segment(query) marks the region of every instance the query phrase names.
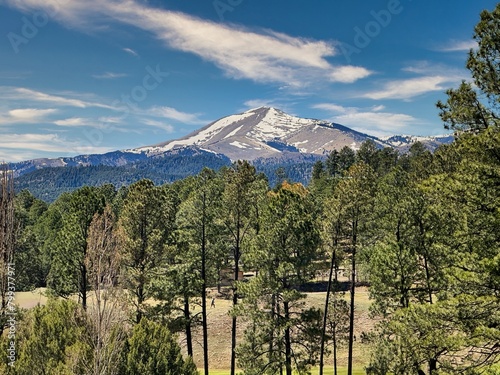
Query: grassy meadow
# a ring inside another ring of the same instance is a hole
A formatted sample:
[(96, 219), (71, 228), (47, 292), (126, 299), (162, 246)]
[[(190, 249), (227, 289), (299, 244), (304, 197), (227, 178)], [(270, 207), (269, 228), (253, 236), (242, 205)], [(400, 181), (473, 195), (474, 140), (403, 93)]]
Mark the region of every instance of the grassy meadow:
[[(209, 352), (210, 375), (229, 375), (231, 335), (231, 318), (228, 313), (233, 301), (221, 297), (212, 292), (208, 300), (210, 302), (212, 296), (216, 296), (215, 307), (208, 309)], [(367, 288), (361, 287), (356, 290), (356, 317), (355, 334), (358, 338), (362, 332), (367, 332), (373, 329), (374, 322), (369, 316), (369, 308), (370, 302)], [(16, 302), (20, 307), (29, 309), (39, 304), (45, 304), (48, 299), (43, 289), (38, 289), (33, 291), (16, 293)], [(354, 344), (354, 374), (365, 374), (364, 368), (368, 363), (370, 356), (369, 346), (358, 340)], [(203, 361), (201, 329), (196, 329), (194, 335), (194, 360), (199, 369), (203, 373)], [(312, 306), (323, 307), (326, 292), (317, 292), (315, 293), (307, 293), (307, 303)], [(346, 346), (340, 348), (338, 355), (339, 375), (346, 374), (347, 354)], [(333, 362), (331, 357), (327, 357), (325, 362), (324, 375), (333, 375)], [(238, 334), (241, 338), (244, 330), (244, 324), (240, 319)], [(179, 337), (180, 343), (184, 346), (182, 333)], [(196, 306), (194, 313), (199, 312), (200, 308)], [(318, 369), (313, 369), (312, 374), (318, 373)], [(347, 292), (343, 298), (348, 298)]]

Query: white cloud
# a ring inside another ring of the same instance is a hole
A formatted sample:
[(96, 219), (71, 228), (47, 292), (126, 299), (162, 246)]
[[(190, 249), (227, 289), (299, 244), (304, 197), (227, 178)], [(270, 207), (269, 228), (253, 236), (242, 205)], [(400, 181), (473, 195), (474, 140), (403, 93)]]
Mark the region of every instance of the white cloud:
[(30, 121), (28, 122), (36, 121), (58, 111), (55, 109), (38, 109), (26, 108), (24, 109), (20, 109), (10, 110), (8, 113), (11, 118), (17, 119), (23, 121)]
[(384, 84), (382, 89), (363, 94), (362, 97), (376, 100), (385, 99), (409, 99), (429, 92), (444, 91), (447, 87), (446, 83), (450, 83), (450, 78), (443, 76), (426, 76), (422, 77), (391, 81)]
[(54, 121), (54, 125), (55, 124), (59, 126), (81, 126), (88, 125), (91, 121), (88, 119), (80, 117), (74, 117), (70, 118), (66, 118), (68, 119)]
[[(196, 55), (215, 64), (231, 77), (239, 79), (243, 78), (261, 82), (270, 82), (298, 87), (326, 79), (338, 82), (353, 82), (368, 75), (369, 71), (360, 67), (335, 67), (325, 59), (337, 53), (332, 42), (289, 36), (285, 34), (267, 30), (254, 31), (233, 25), (218, 23), (198, 18), (181, 13), (152, 7), (134, 0), (116, 1), (91, 0), (84, 2), (76, 0), (66, 0), (63, 5), (57, 0), (6, 0), (11, 6), (27, 11), (41, 8), (51, 12), (55, 18), (72, 27), (78, 27), (85, 30), (94, 25), (98, 26), (102, 19), (108, 17), (151, 33), (168, 47)], [(136, 51), (126, 48), (122, 50), (132, 54)]]
[(113, 79), (125, 77), (128, 75), (124, 73), (116, 73), (110, 72), (106, 72), (101, 74), (96, 74), (92, 75), (93, 78), (100, 79)]
[(245, 107), (249, 108), (250, 109), (262, 107), (267, 106), (272, 106), (273, 101), (272, 100), (262, 99), (251, 99), (253, 100), (248, 100), (244, 102)]
[(177, 121), (188, 124), (203, 124), (207, 122), (199, 119), (198, 114), (194, 114), (183, 112), (171, 107), (163, 106), (156, 106), (142, 112), (145, 114), (150, 115), (157, 117), (165, 118)]
[(437, 48), (438, 51), (445, 52), (467, 52), (472, 49), (476, 49), (478, 46), (477, 42), (473, 40), (460, 41), (456, 40), (452, 40), (445, 44), (444, 44)]
[(171, 133), (175, 131), (174, 127), (172, 125), (165, 123), (161, 121), (154, 120), (148, 119), (143, 119), (142, 122), (145, 125), (158, 128), (163, 130), (167, 132), (167, 133)]
[(57, 109), (43, 109), (25, 108), (17, 109), (9, 110), (6, 116), (0, 115), (0, 125), (12, 124), (21, 123), (33, 123), (42, 122), (46, 121), (48, 116), (57, 112)]
[(332, 103), (320, 103), (313, 106), (313, 108), (319, 109), (331, 112), (330, 120), (332, 121), (375, 136), (390, 135), (409, 129), (409, 126), (416, 123), (417, 119), (409, 115), (401, 113), (381, 112), (386, 108), (383, 106), (377, 106), (368, 108), (346, 107)]
[(378, 106), (374, 106), (370, 109), (375, 112), (383, 111), (385, 108), (385, 106), (383, 105), (376, 105)]
[(122, 50), (133, 56), (137, 57), (139, 56), (137, 52), (130, 48), (123, 48)]
[(342, 66), (335, 69), (330, 75), (330, 79), (334, 82), (348, 83), (352, 83), (360, 79), (370, 76), (372, 72), (363, 67), (351, 66)]
[(26, 134), (4, 134), (0, 135), (2, 142), (0, 145), (0, 155), (6, 155), (5, 160), (14, 161), (26, 160), (41, 157), (39, 153), (56, 153), (61, 156), (70, 155), (74, 155), (86, 153), (102, 153), (109, 152), (110, 148), (89, 145), (80, 141), (74, 141), (63, 138), (56, 134), (41, 134), (30, 133)]
[(123, 122), (122, 121), (122, 117), (117, 117), (107, 116), (103, 116), (105, 117), (101, 117), (98, 119), (100, 122), (107, 123), (111, 123), (115, 124)]
[(114, 107), (97, 102), (88, 101), (60, 95), (47, 94), (43, 92), (22, 87), (0, 86), (0, 98), (2, 99), (23, 101), (48, 103), (61, 106), (68, 106), (80, 108), (97, 107), (115, 110)]
[(410, 65), (403, 68), (402, 71), (419, 75), (423, 77), (433, 77), (437, 76), (442, 77), (446, 77), (447, 81), (451, 83), (457, 82), (457, 83), (464, 79), (468, 79), (469, 76), (465, 70), (461, 68), (454, 67), (444, 64), (431, 62), (426, 60), (420, 60), (414, 62)]

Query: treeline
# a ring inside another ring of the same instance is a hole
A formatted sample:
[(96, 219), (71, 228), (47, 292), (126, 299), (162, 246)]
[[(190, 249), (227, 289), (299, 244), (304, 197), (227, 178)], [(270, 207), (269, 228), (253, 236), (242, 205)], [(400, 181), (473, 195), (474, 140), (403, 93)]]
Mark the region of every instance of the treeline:
[[(109, 183), (118, 188), (129, 185), (142, 179), (148, 179), (159, 185), (176, 181), (197, 174), (206, 167), (215, 170), (231, 165), (229, 158), (206, 151), (187, 148), (179, 150), (174, 150), (164, 155), (136, 160), (127, 155), (120, 153), (122, 159), (105, 158), (105, 154), (100, 161), (97, 156), (90, 160), (83, 160), (81, 165), (75, 165), (78, 160), (71, 160), (71, 164), (61, 167), (48, 167), (26, 173), (16, 178), (14, 184), (17, 191), (28, 190), (36, 197), (50, 203), (54, 202), (62, 193), (71, 192), (83, 186), (99, 186)], [(282, 181), (284, 176), (289, 179), (306, 184), (310, 181), (312, 168), (315, 160), (326, 158), (322, 156), (294, 155), (292, 154), (282, 158), (253, 160), (252, 164), (256, 167), (257, 171), (266, 174), (271, 185), (274, 186), (278, 180)], [(89, 162), (102, 163), (98, 165), (84, 165)]]
[[(245, 373), (304, 373), (323, 362), (325, 350), (336, 352), (340, 344), (347, 343), (351, 365), (353, 348), (355, 283), (351, 283), (349, 303), (339, 297), (338, 269), (349, 269), (351, 282), (361, 273), (369, 281), (374, 313), (381, 321), (376, 333), (368, 337), (374, 350), (369, 370), (373, 373), (414, 373), (425, 370), (453, 373), (483, 371), (498, 362), (500, 262), (499, 241), (500, 134), (496, 127), (475, 132), (463, 133), (451, 146), (443, 146), (433, 154), (417, 143), (401, 157), (388, 149), (378, 150), (372, 142), (365, 142), (357, 153), (347, 148), (331, 153), (325, 162), (317, 162), (309, 188), (285, 180), (271, 189), (265, 176), (243, 161), (215, 172), (207, 168), (196, 176), (159, 186), (145, 179), (117, 191), (113, 186), (87, 187), (62, 195), (50, 206), (24, 190), (15, 196), (16, 230), (15, 266), (18, 291), (47, 286), (56, 297), (78, 296), (79, 304), (56, 301), (20, 314), (16, 374), (32, 373), (35, 363), (77, 374), (138, 373), (125, 367), (145, 358), (134, 357), (131, 347), (146, 330), (182, 333), (186, 338), (188, 356), (193, 354), (192, 330), (199, 325), (203, 332), (206, 372), (209, 366), (206, 327), (206, 287), (217, 287), (222, 273), (232, 271), (233, 363), (227, 365), (244, 369)], [(330, 287), (324, 309), (306, 307), (299, 287), (330, 268)], [(237, 320), (243, 319), (247, 328), (241, 342), (236, 341)], [(256, 271), (256, 276), (242, 282), (241, 271)], [(43, 352), (42, 346), (57, 343), (57, 352)], [(67, 341), (58, 339), (61, 329), (69, 334)], [(202, 314), (193, 314), (195, 305), (202, 305)], [(176, 347), (175, 340), (165, 333), (169, 345)], [(45, 332), (35, 325), (46, 320)], [(193, 366), (189, 358), (179, 366)]]
[[(36, 197), (48, 202), (53, 202), (63, 193), (73, 191), (84, 186), (100, 186), (109, 182), (118, 188), (129, 185), (141, 179), (150, 179), (156, 184), (169, 183), (198, 173), (205, 167), (217, 170), (223, 166), (232, 164), (227, 157), (204, 151), (200, 151), (187, 148), (182, 150), (176, 150), (168, 154), (143, 160), (126, 159), (130, 156), (120, 156), (125, 160), (106, 159), (104, 154), (101, 161), (97, 157), (90, 161), (96, 163), (103, 163), (99, 165), (86, 166), (89, 160), (83, 160), (82, 165), (76, 166), (74, 159), (70, 165), (62, 167), (56, 167), (44, 168), (24, 174), (15, 180), (15, 187), (17, 191), (28, 190)], [(118, 162), (126, 165), (116, 166)]]

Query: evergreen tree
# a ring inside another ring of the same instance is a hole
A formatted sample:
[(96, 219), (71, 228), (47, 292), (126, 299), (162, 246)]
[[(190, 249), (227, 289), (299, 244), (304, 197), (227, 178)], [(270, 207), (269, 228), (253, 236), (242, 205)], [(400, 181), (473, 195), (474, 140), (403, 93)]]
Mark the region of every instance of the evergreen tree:
[(221, 229), (217, 220), (217, 214), (220, 209), (220, 201), (222, 194), (222, 181), (216, 173), (208, 169), (204, 169), (190, 184), (190, 193), (180, 206), (177, 218), (180, 242), (185, 243), (184, 254), (180, 259), (185, 266), (188, 262), (193, 265), (192, 275), (196, 277), (197, 282), (193, 287), (193, 296), (201, 297), (204, 363), (205, 375), (209, 374), (208, 353), (207, 302), (207, 286), (216, 284), (218, 277), (218, 271), (222, 262), (222, 254), (220, 240)]
[(500, 74), (500, 49), (498, 42), (500, 35), (500, 4), (492, 11), (483, 10), (480, 21), (475, 27), (474, 38), (478, 45), (478, 49), (470, 49), (467, 66), (472, 75), (473, 83), (463, 81), (458, 89), (451, 89), (447, 90), (448, 100), (444, 103), (440, 101), (436, 105), (440, 110), (440, 115), (447, 129), (476, 132), (492, 127), (498, 127), (499, 121), (498, 105), (500, 100), (500, 89), (498, 85)]
[(373, 171), (367, 164), (362, 162), (353, 165), (347, 172), (344, 179), (335, 187), (334, 195), (339, 202), (339, 206), (342, 211), (342, 221), (343, 225), (346, 229), (346, 252), (350, 260), (351, 265), (350, 276), (351, 285), (350, 290), (350, 303), (348, 357), (348, 375), (352, 375), (354, 332), (354, 309), (357, 271), (358, 252), (367, 236), (367, 225), (370, 219), (372, 212), (373, 199), (376, 181)]
[(37, 224), (48, 208), (46, 203), (37, 199), (27, 190), (23, 190), (16, 195), (15, 200), (15, 206), (16, 250), (15, 258), (16, 268), (16, 290), (21, 291), (25, 291), (46, 286), (46, 280), (50, 264), (44, 257), (42, 250), (43, 245), (43, 241), (37, 228)]
[(328, 339), (327, 334), (328, 324), (333, 322), (334, 327), (331, 331), (332, 334), (331, 339), (333, 343), (334, 375), (337, 375), (337, 357), (338, 341), (336, 325), (338, 321), (336, 318), (328, 319), (331, 317), (337, 317), (339, 312), (337, 309), (339, 306), (336, 295), (338, 284), (338, 277), (339, 267), (344, 256), (344, 250), (345, 240), (347, 236), (346, 225), (344, 221), (343, 208), (340, 206), (341, 202), (335, 195), (324, 199), (324, 210), (321, 225), (322, 242), (327, 254), (331, 254), (330, 257), (329, 274), (323, 316), (323, 321), (320, 354), (319, 373), (323, 375), (325, 349)]
[(242, 306), (235, 311), (248, 319), (251, 328), (246, 330), (245, 341), (239, 348), (239, 362), (248, 374), (260, 373), (269, 374), (285, 373), (291, 375), (293, 368), (302, 373), (315, 364), (319, 353), (318, 340), (320, 333), (321, 313), (316, 309), (306, 309), (301, 302), (305, 296), (295, 289), (314, 276), (314, 265), (319, 256), (319, 234), (315, 227), (315, 210), (306, 189), (301, 184), (291, 185), (285, 182), (278, 190), (269, 193), (262, 214), (261, 229), (250, 252), (245, 255), (245, 263), (250, 264), (258, 270), (258, 275), (239, 287), (244, 297)]
[(356, 161), (356, 153), (348, 146), (344, 146), (339, 152), (339, 170), (342, 171), (347, 171)]
[[(18, 324), (15, 341), (16, 345), (16, 360), (13, 367), (13, 373), (17, 375), (46, 375), (51, 374), (74, 375), (87, 375), (88, 364), (92, 362), (92, 351), (90, 346), (85, 311), (73, 301), (50, 299), (45, 306), (37, 306), (25, 313), (17, 323)], [(7, 347), (7, 343), (3, 341), (3, 347)]]
[[(240, 268), (240, 260), (246, 246), (246, 242), (252, 231), (256, 229), (255, 224), (257, 216), (257, 208), (259, 199), (267, 188), (267, 182), (258, 178), (254, 167), (245, 161), (238, 161), (233, 167), (227, 169), (223, 172), (224, 184), (225, 182), (222, 198), (222, 208), (220, 212), (220, 218), (228, 235), (228, 244), (232, 250), (232, 258), (234, 270), (233, 301), (233, 307), (237, 307), (238, 299), (237, 281), (239, 280)], [(231, 361), (231, 375), (235, 375), (236, 363), (236, 338), (237, 320), (236, 315), (232, 318)]]
[(88, 187), (83, 187), (70, 195), (63, 207), (63, 211), (60, 213), (62, 220), (62, 226), (58, 232), (55, 241), (55, 248), (51, 255), (52, 263), (48, 278), (49, 286), (57, 295), (64, 296), (68, 296), (76, 291), (84, 309), (87, 307), (87, 295), (89, 290), (88, 275), (88, 271), (85, 261), (87, 250), (87, 241), (89, 228), (95, 213), (102, 213), (105, 203), (104, 196), (101, 195), (98, 188)]
[(175, 210), (173, 202), (166, 188), (156, 187), (151, 180), (142, 180), (129, 187), (120, 216), (119, 224), (124, 238), (123, 251), (121, 255), (122, 263), (122, 286), (127, 289), (132, 297), (135, 310), (135, 322), (139, 323), (145, 312), (146, 307), (145, 302), (153, 293), (152, 284), (158, 271), (167, 264), (167, 246), (172, 245), (172, 239), (175, 216)]
[(132, 335), (129, 339), (125, 354), (125, 365), (122, 374), (127, 375), (163, 375), (167, 374), (190, 375), (197, 375), (198, 373), (194, 364), (190, 358), (186, 360), (182, 357), (181, 350), (174, 336), (162, 325), (149, 320), (144, 317), (134, 328)]

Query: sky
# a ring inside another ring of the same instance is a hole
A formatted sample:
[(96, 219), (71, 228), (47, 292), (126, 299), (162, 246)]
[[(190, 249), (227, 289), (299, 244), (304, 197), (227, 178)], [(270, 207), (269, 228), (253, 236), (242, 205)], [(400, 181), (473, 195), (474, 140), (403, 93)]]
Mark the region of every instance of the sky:
[(465, 67), (468, 51), (475, 46), (472, 37), (482, 9), (494, 10), (496, 1), (441, 0), (200, 0), (0, 0), (0, 162), (107, 152), (155, 144), (183, 136), (219, 118), (262, 106), (271, 106), (297, 116), (332, 121), (372, 135), (380, 136), (396, 134), (437, 135), (446, 134), (434, 103), (447, 100), (445, 91), (471, 78)]

